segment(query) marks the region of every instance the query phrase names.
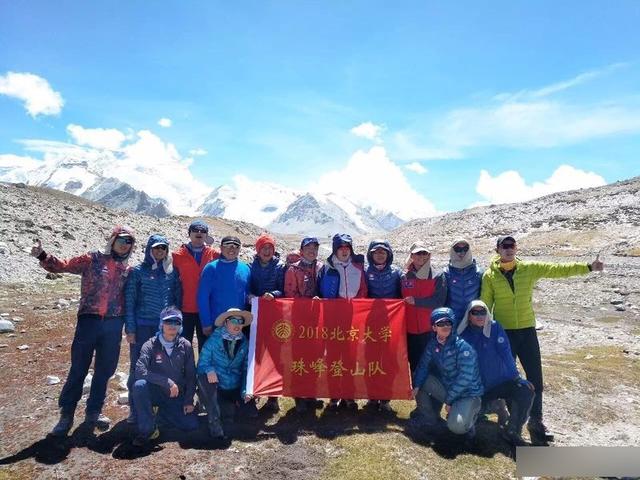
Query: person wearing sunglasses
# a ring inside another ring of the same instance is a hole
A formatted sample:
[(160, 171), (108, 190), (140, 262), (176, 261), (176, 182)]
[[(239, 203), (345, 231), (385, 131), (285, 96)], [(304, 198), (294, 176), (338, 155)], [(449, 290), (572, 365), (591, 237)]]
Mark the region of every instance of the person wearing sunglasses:
[(493, 316), (504, 328), (509, 339), (513, 357), (519, 359), (524, 369), (527, 380), (531, 382), (535, 389), (535, 395), (527, 426), (533, 445), (546, 445), (554, 439), (543, 422), (543, 376), (539, 342), (536, 331), (536, 321), (532, 303), (533, 291), (538, 280), (544, 278), (564, 278), (577, 275), (587, 274), (592, 271), (602, 271), (604, 267), (598, 256), (593, 262), (554, 263), (522, 260), (516, 256), (518, 250), (515, 238), (511, 234), (497, 238), (496, 249), (497, 255), (492, 260), (489, 267), (483, 274), (480, 299), (487, 305)]
[(520, 376), (513, 358), (508, 337), (500, 324), (494, 320), (485, 303), (480, 300), (472, 300), (469, 305), (456, 332), (475, 349), (478, 357), (480, 373), (485, 391), (482, 397), (483, 407), (498, 399), (506, 401), (509, 406), (509, 415), (505, 426), (501, 431), (502, 437), (513, 446), (523, 446), (527, 444), (521, 437), (522, 429), (529, 415), (534, 396), (534, 388), (532, 384)]
[(134, 401), (132, 390), (135, 377), (135, 366), (143, 344), (157, 333), (158, 325), (158, 318), (162, 310), (170, 305), (174, 305), (180, 308), (182, 300), (182, 292), (180, 278), (172, 263), (172, 257), (169, 253), (169, 242), (165, 236), (158, 234), (154, 234), (149, 237), (146, 245), (144, 258), (142, 263), (132, 269), (129, 275), (125, 288), (125, 328), (126, 338), (130, 348), (130, 372), (127, 384), (129, 389), (129, 415), (127, 422), (131, 424), (136, 424)]
[(196, 383), (196, 372), (193, 349), (188, 341), (180, 336), (183, 320), (182, 314), (176, 306), (168, 306), (160, 312), (158, 331), (154, 336), (143, 343), (135, 369), (135, 382), (131, 391), (135, 401), (137, 434), (133, 441), (134, 446), (142, 446), (159, 435), (156, 425), (173, 427), (183, 431), (192, 431), (198, 429), (198, 419), (194, 411), (194, 398)]
[(452, 308), (456, 315), (458, 322), (461, 320), (470, 301), (479, 298), (482, 277), (483, 271), (477, 264), (473, 257), (469, 242), (464, 239), (459, 239), (452, 243), (450, 250), (450, 257), (448, 265), (444, 268), (443, 273), (447, 283), (447, 294), (445, 306)]
[(135, 233), (131, 227), (116, 225), (111, 232), (104, 251), (93, 251), (64, 261), (44, 251), (40, 239), (36, 241), (30, 253), (40, 261), (41, 268), (53, 273), (71, 273), (81, 275), (81, 289), (77, 320), (73, 342), (71, 348), (71, 366), (59, 398), (60, 417), (58, 422), (51, 431), (52, 436), (66, 436), (73, 425), (76, 407), (82, 395), (83, 385), (95, 354), (94, 371), (89, 396), (86, 403), (85, 425), (105, 430), (110, 427), (110, 419), (101, 413), (104, 402), (109, 379), (115, 372), (119, 358), (122, 332), (125, 316), (125, 304), (124, 287), (130, 268), (127, 263), (135, 244)]
[(181, 245), (172, 255), (174, 266), (179, 272), (182, 288), (182, 307), (184, 322), (182, 336), (192, 344), (196, 333), (198, 346), (200, 352), (206, 340), (202, 327), (197, 300), (197, 293), (202, 272), (205, 266), (219, 257), (219, 253), (209, 245), (214, 241), (209, 235), (209, 227), (203, 220), (194, 220), (188, 227), (189, 242)]
[(253, 318), (251, 312), (235, 308), (231, 308), (217, 316), (215, 323), (216, 329), (206, 342), (198, 360), (197, 371), (199, 390), (204, 399), (208, 417), (209, 435), (215, 439), (224, 439), (236, 413), (241, 414), (251, 403), (252, 397), (245, 392), (248, 361), (248, 354), (249, 342), (242, 330), (251, 324)]
[(429, 341), (421, 357), (413, 376), (413, 395), (418, 404), (418, 414), (412, 418), (412, 424), (432, 434), (442, 433), (445, 429), (445, 425), (440, 415), (440, 405), (444, 404), (447, 415), (446, 428), (455, 434), (464, 435), (471, 440), (475, 435), (475, 422), (481, 407), (481, 397), (484, 391), (480, 375), (476, 351), (462, 338), (457, 335), (455, 313), (448, 307), (433, 309), (430, 319), (434, 335)]

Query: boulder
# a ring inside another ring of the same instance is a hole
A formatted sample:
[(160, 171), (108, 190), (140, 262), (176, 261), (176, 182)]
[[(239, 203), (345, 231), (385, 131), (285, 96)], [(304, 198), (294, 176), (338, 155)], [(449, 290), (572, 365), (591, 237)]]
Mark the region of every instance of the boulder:
[(7, 319), (2, 318), (1, 320), (0, 318), (0, 333), (11, 333), (15, 331), (15, 326), (13, 322)]

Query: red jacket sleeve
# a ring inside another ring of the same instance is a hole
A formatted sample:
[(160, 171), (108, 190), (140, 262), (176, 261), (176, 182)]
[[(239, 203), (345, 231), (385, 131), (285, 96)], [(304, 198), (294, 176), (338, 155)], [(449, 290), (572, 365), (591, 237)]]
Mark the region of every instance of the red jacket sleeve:
[(68, 259), (69, 260), (62, 260), (48, 253), (40, 262), (40, 265), (46, 270), (53, 273), (66, 273), (81, 274), (90, 267), (93, 259), (91, 253), (86, 253), (86, 254)]

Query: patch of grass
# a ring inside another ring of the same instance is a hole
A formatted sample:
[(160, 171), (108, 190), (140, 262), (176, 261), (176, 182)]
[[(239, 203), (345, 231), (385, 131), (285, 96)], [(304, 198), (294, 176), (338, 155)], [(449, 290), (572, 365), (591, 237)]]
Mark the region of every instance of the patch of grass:
[(622, 318), (622, 317), (614, 315), (606, 315), (596, 320), (600, 322), (608, 324), (613, 324), (619, 322)]
[(638, 361), (623, 352), (622, 346), (594, 346), (577, 349), (564, 354), (548, 356), (544, 358), (545, 370), (545, 383), (551, 388), (558, 391), (574, 390), (577, 386), (582, 393), (597, 394), (609, 394), (614, 387), (622, 384), (635, 387), (640, 383), (640, 368), (638, 368)]

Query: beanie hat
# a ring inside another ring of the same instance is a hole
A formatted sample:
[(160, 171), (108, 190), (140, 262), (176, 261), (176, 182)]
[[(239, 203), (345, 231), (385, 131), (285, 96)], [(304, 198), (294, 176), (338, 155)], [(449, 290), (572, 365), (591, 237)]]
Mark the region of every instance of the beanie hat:
[(274, 249), (275, 251), (275, 242), (274, 238), (269, 235), (265, 233), (264, 233), (260, 235), (256, 241), (255, 248), (257, 253), (258, 252), (259, 253), (262, 248), (267, 245), (271, 245)]

